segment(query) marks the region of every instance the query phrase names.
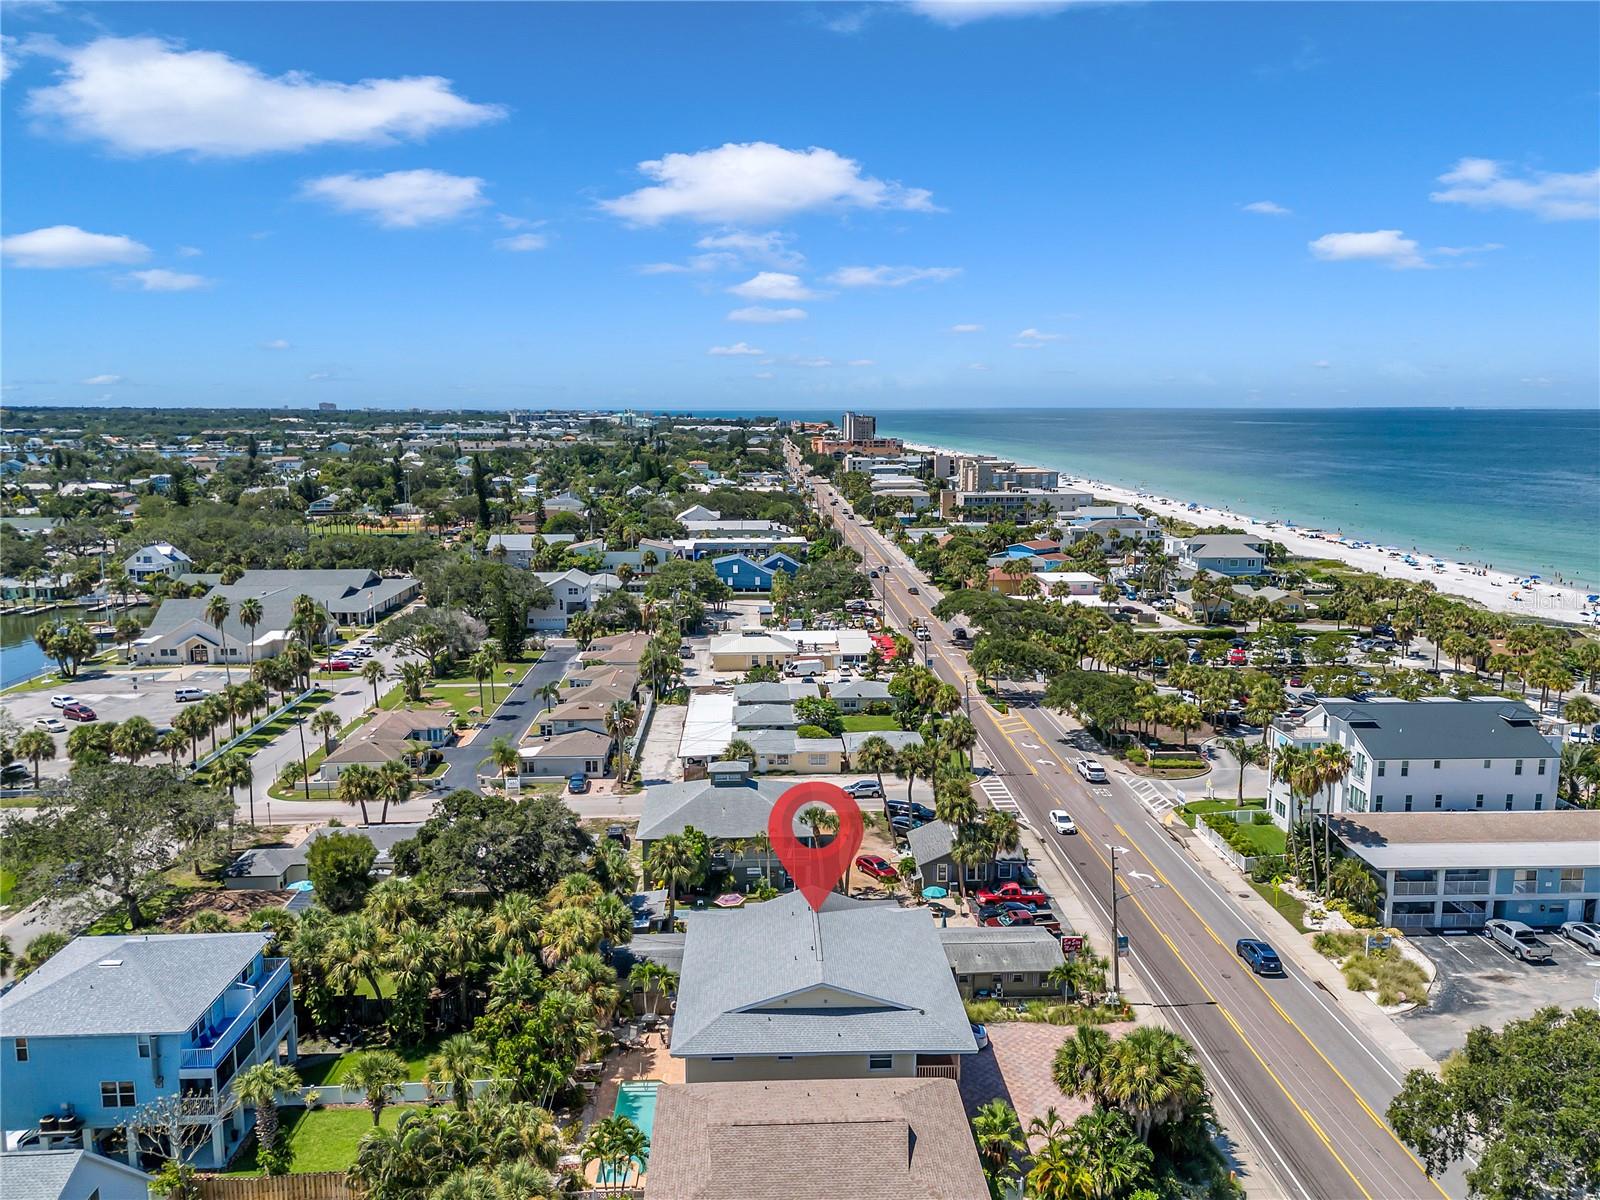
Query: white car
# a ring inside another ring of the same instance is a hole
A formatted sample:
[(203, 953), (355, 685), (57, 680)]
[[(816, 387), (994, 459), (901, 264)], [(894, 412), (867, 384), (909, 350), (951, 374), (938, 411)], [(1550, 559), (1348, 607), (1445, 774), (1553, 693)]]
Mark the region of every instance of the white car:
[(1049, 813), (1050, 820), (1056, 832), (1063, 835), (1074, 834), (1078, 831), (1074, 820), (1066, 810), (1056, 809)]
[(1593, 922), (1579, 921), (1569, 921), (1562, 924), (1559, 929), (1562, 936), (1575, 944), (1583, 947), (1593, 953), (1600, 954), (1600, 926)]
[(51, 696), (50, 701), (51, 706), (58, 709), (63, 709), (79, 702), (75, 696), (68, 694), (59, 694)]
[(43, 716), (35, 720), (34, 724), (36, 728), (52, 733), (61, 733), (66, 731), (67, 727), (64, 721), (57, 717), (51, 716)]
[(1107, 775), (1101, 764), (1096, 760), (1087, 758), (1076, 761), (1076, 768), (1081, 777), (1086, 781), (1093, 784), (1107, 783)]

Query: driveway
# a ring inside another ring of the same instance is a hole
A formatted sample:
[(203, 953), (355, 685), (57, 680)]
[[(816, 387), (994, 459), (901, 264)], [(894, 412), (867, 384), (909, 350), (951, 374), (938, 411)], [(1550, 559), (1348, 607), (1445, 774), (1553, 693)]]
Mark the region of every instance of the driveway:
[(1394, 1019), (1431, 1056), (1439, 1061), (1463, 1045), (1470, 1029), (1483, 1024), (1497, 1030), (1547, 1004), (1569, 1009), (1594, 1004), (1600, 981), (1600, 958), (1552, 933), (1540, 936), (1551, 946), (1554, 962), (1530, 965), (1515, 958), (1479, 932), (1411, 935), (1410, 942), (1429, 956), (1438, 970), (1437, 981), (1430, 994), (1430, 1004)]
[[(575, 645), (568, 642), (559, 646), (552, 643), (543, 656), (505, 696), (483, 727), (477, 730), (469, 742), (448, 747), (442, 754), (448, 768), (436, 781), (435, 795), (463, 788), (478, 791), (478, 769), (488, 755), (490, 746), (495, 737), (503, 737), (518, 746), (535, 720), (545, 709), (545, 702), (537, 693), (548, 683), (561, 681), (575, 655)], [(491, 765), (486, 772), (494, 773)]]

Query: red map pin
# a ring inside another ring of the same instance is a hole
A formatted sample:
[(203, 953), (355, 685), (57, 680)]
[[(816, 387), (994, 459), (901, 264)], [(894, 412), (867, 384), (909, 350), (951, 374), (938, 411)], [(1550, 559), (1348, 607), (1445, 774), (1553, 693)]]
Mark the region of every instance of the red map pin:
[[(774, 851), (810, 906), (818, 912), (834, 886), (849, 868), (863, 839), (863, 818), (856, 801), (840, 787), (824, 781), (810, 781), (790, 787), (776, 801), (769, 818), (768, 835)], [(833, 810), (838, 819), (838, 830), (826, 846), (813, 846), (803, 841), (795, 831), (796, 815), (815, 805)]]

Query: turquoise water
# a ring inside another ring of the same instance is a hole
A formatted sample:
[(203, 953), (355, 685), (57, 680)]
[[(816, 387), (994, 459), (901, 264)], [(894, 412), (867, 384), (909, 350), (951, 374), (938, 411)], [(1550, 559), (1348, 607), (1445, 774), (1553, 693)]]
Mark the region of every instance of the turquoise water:
[(1506, 570), (1537, 572), (1600, 588), (1600, 410), (1303, 410), (991, 409), (880, 413), (879, 433), (960, 449), (990, 453), (1158, 494), (1344, 533)]
[[(652, 1134), (658, 1089), (663, 1085), (659, 1081), (625, 1082), (620, 1085), (613, 1115), (625, 1117), (642, 1130), (648, 1139)], [(601, 1184), (609, 1185), (622, 1181), (607, 1167), (602, 1167), (598, 1177)], [(641, 1167), (648, 1161), (648, 1150), (644, 1162)], [(631, 1178), (637, 1179), (637, 1172)]]

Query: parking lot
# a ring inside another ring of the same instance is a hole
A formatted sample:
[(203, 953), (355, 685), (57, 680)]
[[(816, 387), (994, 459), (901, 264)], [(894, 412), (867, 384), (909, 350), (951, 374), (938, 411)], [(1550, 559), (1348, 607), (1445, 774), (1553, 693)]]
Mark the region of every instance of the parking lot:
[(1569, 1009), (1596, 1003), (1596, 988), (1600, 983), (1600, 958), (1552, 932), (1539, 935), (1552, 948), (1553, 962), (1537, 964), (1523, 963), (1478, 932), (1412, 936), (1411, 943), (1428, 955), (1438, 968), (1438, 980), (1430, 995), (1430, 1005), (1397, 1018), (1407, 1033), (1430, 1055), (1439, 1060), (1464, 1044), (1469, 1029), (1484, 1024), (1497, 1029), (1547, 1004)]
[[(180, 706), (174, 695), (176, 686), (199, 687), (211, 692), (220, 691), (227, 681), (224, 669), (199, 666), (157, 671), (93, 676), (6, 698), (3, 705), (26, 728), (33, 728), (38, 717), (61, 717), (61, 710), (51, 705), (51, 696), (68, 694), (92, 707), (99, 722), (119, 722), (135, 715), (142, 715), (159, 728), (170, 726)], [(57, 758), (40, 764), (40, 774), (44, 777), (64, 776), (70, 767), (65, 751), (66, 733), (55, 733)], [(236, 683), (248, 677), (246, 672), (237, 669), (232, 673)], [(69, 732), (77, 722), (65, 721)]]

